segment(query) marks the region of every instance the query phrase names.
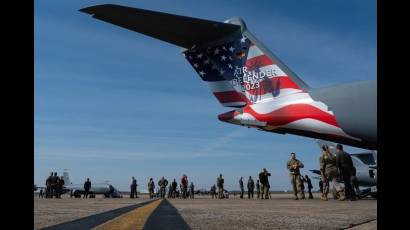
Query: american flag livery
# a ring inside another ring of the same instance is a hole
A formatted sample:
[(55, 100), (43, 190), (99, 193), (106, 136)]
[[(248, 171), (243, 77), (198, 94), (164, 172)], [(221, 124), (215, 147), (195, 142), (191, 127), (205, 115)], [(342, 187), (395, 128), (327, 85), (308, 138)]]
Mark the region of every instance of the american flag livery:
[(188, 50), (184, 53), (185, 57), (202, 79), (207, 82), (213, 93), (222, 105), (232, 107), (242, 107), (248, 104), (254, 104), (288, 94), (292, 93), (301, 92), (300, 88), (265, 54), (245, 36), (243, 36), (220, 45), (211, 46), (198, 50)]
[(283, 128), (299, 130), (311, 130), (318, 133), (331, 135), (344, 138), (355, 139), (344, 132), (340, 127), (333, 113), (326, 104), (313, 100), (308, 93), (301, 89), (278, 65), (274, 60), (267, 55), (256, 45), (243, 35), (224, 43), (200, 49), (192, 49), (184, 52), (185, 57), (203, 81), (207, 82), (215, 96), (222, 105), (230, 107), (240, 107), (241, 109), (219, 115), (219, 119), (223, 121), (258, 127), (268, 130)]
[(189, 50), (184, 53), (185, 57), (201, 78), (202, 80), (207, 82), (214, 95), (222, 105), (230, 107), (242, 107), (250, 102), (243, 92), (241, 84), (235, 84), (238, 82), (235, 76), (235, 70), (243, 67), (246, 63), (246, 55), (250, 43), (249, 39), (236, 39), (220, 45), (211, 46), (200, 50)]

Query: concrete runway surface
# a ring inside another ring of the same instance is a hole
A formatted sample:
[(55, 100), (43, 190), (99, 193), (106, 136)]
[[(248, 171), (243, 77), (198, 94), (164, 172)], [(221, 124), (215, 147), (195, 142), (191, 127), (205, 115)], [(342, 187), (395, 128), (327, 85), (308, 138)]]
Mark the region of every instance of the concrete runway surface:
[(241, 199), (237, 196), (222, 200), (212, 199), (208, 196), (198, 196), (194, 199), (166, 199), (161, 202), (150, 202), (146, 195), (136, 199), (123, 198), (113, 199), (98, 197), (94, 199), (79, 199), (64, 197), (60, 199), (44, 199), (34, 198), (34, 229), (45, 229), (111, 229), (115, 228), (128, 229), (143, 229), (351, 229), (355, 230), (362, 229), (377, 229), (377, 200), (371, 199), (364, 199), (353, 202), (349, 201), (338, 201), (331, 199), (326, 202), (319, 199), (319, 194), (313, 194), (316, 198), (312, 200), (293, 200), (291, 194), (272, 194), (272, 199), (267, 200), (247, 199)]

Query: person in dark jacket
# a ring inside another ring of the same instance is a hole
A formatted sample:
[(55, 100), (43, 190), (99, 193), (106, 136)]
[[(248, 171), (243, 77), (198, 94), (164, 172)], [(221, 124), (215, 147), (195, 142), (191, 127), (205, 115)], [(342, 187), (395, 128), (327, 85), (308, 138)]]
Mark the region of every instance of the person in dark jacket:
[(243, 199), (244, 190), (243, 177), (241, 177), (239, 181), (240, 191), (240, 198)]
[(63, 194), (64, 184), (65, 184), (63, 176), (61, 176), (58, 181), (57, 188), (57, 198), (61, 198), (62, 192)]
[(305, 179), (307, 184), (309, 196), (308, 198), (311, 199), (313, 199), (313, 196), (311, 191), (313, 188), (311, 181), (311, 179), (307, 176), (309, 175), (305, 175)]
[(337, 144), (336, 149), (336, 165), (340, 172), (345, 186), (345, 194), (346, 198), (351, 200), (352, 201), (356, 200), (356, 196), (355, 192), (352, 187), (351, 182), (351, 178), (353, 171), (353, 163), (350, 155), (344, 151), (343, 152), (343, 147), (341, 144)]
[(272, 175), (265, 169), (267, 168), (263, 168), (263, 171), (259, 173), (259, 180), (261, 184), (261, 199), (269, 199), (269, 190), (270, 186), (269, 183), (269, 179), (268, 177)]
[(84, 188), (85, 192), (83, 198), (88, 198), (89, 193), (91, 188), (91, 183), (89, 178), (87, 178), (86, 182), (84, 184)]
[(130, 186), (131, 191), (130, 192), (130, 198), (134, 198), (135, 194), (136, 196), (137, 182), (134, 176), (132, 178), (132, 182)]
[(52, 192), (51, 183), (53, 175), (53, 172), (51, 172), (49, 177), (46, 180), (46, 184), (45, 182), (46, 187), (45, 196), (47, 198), (52, 198)]
[(171, 185), (172, 187), (172, 196), (170, 197), (175, 198), (176, 198), (177, 188), (177, 183), (175, 177)]

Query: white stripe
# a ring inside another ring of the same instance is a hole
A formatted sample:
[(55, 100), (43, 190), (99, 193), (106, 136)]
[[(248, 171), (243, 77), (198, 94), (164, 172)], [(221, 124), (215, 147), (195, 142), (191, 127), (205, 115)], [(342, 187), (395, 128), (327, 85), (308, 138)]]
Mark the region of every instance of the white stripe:
[(233, 119), (238, 121), (242, 124), (247, 125), (249, 125), (264, 126), (262, 127), (266, 126), (267, 122), (263, 121), (264, 122), (259, 121), (254, 117), (251, 114), (247, 113), (244, 113), (236, 115)]
[(268, 100), (277, 100), (280, 98), (288, 95), (302, 92), (302, 90), (291, 88), (283, 88), (285, 89), (280, 89), (280, 91), (279, 95), (274, 97), (272, 94), (273, 93), (268, 93), (261, 95), (255, 95), (251, 94), (248, 92), (247, 91), (245, 92), (246, 96), (248, 99), (257, 97), (258, 99), (254, 102), (257, 103), (262, 103), (267, 101)]
[(360, 139), (351, 136), (347, 134), (340, 128), (321, 121), (309, 118), (305, 118), (307, 119), (303, 119), (291, 122), (285, 125), (279, 127), (284, 128), (288, 128), (300, 130), (307, 130), (318, 133), (324, 134), (328, 134), (341, 136), (360, 141)]
[(264, 54), (257, 46), (253, 45), (249, 48), (248, 55), (247, 59), (250, 59), (254, 57), (259, 56)]
[(294, 93), (282, 97), (278, 97), (272, 100), (265, 103), (259, 103), (251, 105), (251, 108), (256, 112), (260, 114), (266, 114), (279, 109), (285, 106), (296, 104), (308, 104), (317, 108), (323, 111), (332, 115), (333, 115), (333, 112), (328, 110), (328, 106), (325, 104), (321, 102), (313, 101), (313, 100), (308, 93)]

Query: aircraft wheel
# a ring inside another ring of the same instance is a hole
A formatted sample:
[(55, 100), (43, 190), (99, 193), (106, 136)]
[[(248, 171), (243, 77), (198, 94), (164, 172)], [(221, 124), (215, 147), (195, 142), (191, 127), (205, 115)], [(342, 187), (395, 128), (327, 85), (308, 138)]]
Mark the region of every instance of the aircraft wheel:
[(79, 192), (75, 191), (73, 194), (74, 197), (77, 198), (81, 198), (81, 194)]

